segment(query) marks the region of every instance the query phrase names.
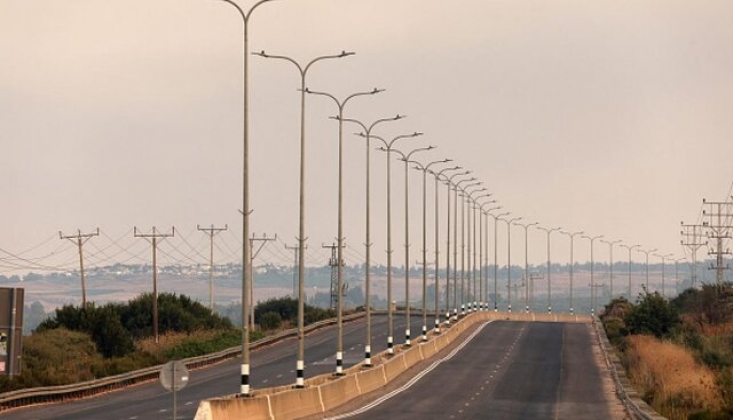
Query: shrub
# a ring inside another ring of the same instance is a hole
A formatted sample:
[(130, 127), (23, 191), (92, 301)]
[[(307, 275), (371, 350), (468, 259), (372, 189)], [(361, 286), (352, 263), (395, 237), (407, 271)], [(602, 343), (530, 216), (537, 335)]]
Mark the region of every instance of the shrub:
[(262, 329), (267, 330), (277, 329), (281, 326), (282, 322), (282, 318), (280, 314), (276, 312), (266, 312), (260, 317), (260, 321), (259, 323)]
[(625, 322), (629, 332), (632, 334), (651, 334), (659, 338), (670, 336), (675, 327), (682, 323), (675, 308), (663, 297), (657, 292), (650, 294), (645, 290), (639, 302), (625, 318)]

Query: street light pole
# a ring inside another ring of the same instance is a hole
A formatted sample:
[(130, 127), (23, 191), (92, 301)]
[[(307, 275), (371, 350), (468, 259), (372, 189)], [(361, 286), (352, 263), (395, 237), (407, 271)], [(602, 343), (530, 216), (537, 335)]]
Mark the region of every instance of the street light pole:
[(496, 203), (496, 200), (491, 200), (482, 204), (479, 209), (479, 220), (482, 225), (479, 229), (480, 234), (482, 232), (483, 238), (480, 242), (482, 248), (480, 252), (480, 262), (481, 302), (481, 310), (488, 310), (488, 228), (488, 217), (485, 218), (486, 222), (484, 224), (484, 216), (488, 216), (491, 211), (497, 210), (502, 208), (502, 206), (497, 206), (484, 210), (484, 206)]
[(312, 91), (306, 88), (305, 93), (323, 96), (332, 99), (337, 106), (338, 110), (338, 123), (339, 127), (338, 144), (338, 217), (337, 240), (338, 244), (337, 257), (337, 322), (338, 330), (335, 375), (339, 376), (343, 375), (343, 298), (342, 294), (343, 286), (343, 243), (344, 239), (343, 234), (343, 151), (344, 147), (343, 142), (343, 114), (346, 104), (352, 99), (359, 96), (373, 95), (383, 91), (376, 88), (370, 91), (358, 92), (347, 96), (342, 100), (337, 99), (336, 97), (326, 92)]
[(372, 365), (371, 358), (371, 299), (370, 276), (370, 267), (371, 263), (370, 252), (371, 247), (370, 232), (370, 167), (371, 141), (371, 132), (376, 126), (385, 122), (394, 121), (404, 118), (404, 116), (399, 114), (394, 117), (378, 119), (368, 126), (360, 121), (355, 119), (344, 118), (344, 121), (354, 123), (361, 127), (366, 141), (366, 148), (365, 152), (366, 160), (366, 203), (365, 216), (366, 220), (365, 249), (365, 303), (367, 330), (366, 329), (365, 358), (364, 366), (368, 367)]
[(614, 244), (621, 243), (621, 240), (611, 241), (602, 240), (600, 241), (609, 245), (609, 253), (610, 251), (609, 259), (609, 268), (610, 290), (610, 294), (612, 300), (614, 296), (614, 285), (613, 266), (614, 262), (613, 255), (613, 248)]
[(661, 258), (662, 262), (662, 297), (666, 299), (665, 288), (665, 265), (666, 259), (671, 257), (674, 255), (670, 253), (668, 254), (654, 254), (658, 257)]
[(410, 298), (409, 285), (410, 277), (409, 240), (409, 167), (410, 157), (414, 154), (423, 151), (427, 151), (435, 148), (434, 145), (422, 148), (418, 148), (406, 153), (394, 148), (394, 151), (399, 154), (404, 162), (405, 174), (404, 181), (405, 179), (405, 251), (405, 289), (406, 311), (405, 347), (411, 346), (411, 335), (410, 326), (411, 322), (410, 313)]
[[(464, 182), (476, 181), (476, 177), (471, 177), (471, 178), (460, 180), (454, 184), (454, 245), (454, 310), (453, 317), (454, 321), (458, 321), (458, 275), (457, 271), (458, 267), (458, 223), (457, 225), (458, 217), (458, 194), (461, 189), (460, 185)], [(465, 217), (464, 212), (465, 206), (463, 205), (464, 201), (462, 199), (462, 208), (461, 210), (462, 224), (465, 224)], [(463, 241), (464, 227), (461, 228), (462, 243)], [(461, 264), (463, 272), (463, 256)], [(463, 278), (463, 273), (461, 277)]]
[(550, 236), (552, 232), (561, 230), (561, 227), (553, 228), (549, 228), (539, 227), (537, 228), (547, 233), (547, 246), (546, 244), (547, 251), (547, 284), (548, 306), (548, 314), (552, 314), (552, 304), (551, 281), (551, 247)]
[(423, 134), (415, 131), (413, 134), (403, 135), (398, 135), (391, 140), (387, 141), (381, 137), (372, 135), (372, 137), (382, 142), (385, 146), (378, 149), (387, 153), (386, 163), (387, 199), (387, 264), (387, 289), (388, 311), (388, 318), (387, 355), (394, 355), (393, 341), (394, 333), (392, 298), (392, 259), (391, 230), (391, 160), (389, 154), (394, 150), (393, 147), (396, 142), (401, 139), (418, 137)]
[(299, 258), (298, 269), (298, 350), (296, 366), (296, 388), (304, 388), (305, 327), (304, 316), (305, 282), (305, 260), (304, 256), (306, 239), (305, 230), (305, 113), (306, 77), (309, 69), (317, 62), (329, 59), (344, 58), (355, 53), (343, 51), (339, 54), (319, 56), (311, 60), (303, 66), (295, 60), (287, 56), (273, 55), (268, 54), (263, 50), (252, 54), (265, 58), (269, 58), (287, 61), (295, 66), (300, 75), (300, 162), (299, 185), (299, 220), (298, 253)]
[(640, 249), (637, 251), (644, 253), (646, 257), (646, 273), (645, 288), (646, 288), (645, 292), (649, 294), (649, 254), (657, 251), (657, 249), (656, 248), (649, 250), (644, 250)]
[(632, 246), (628, 245), (622, 244), (620, 245), (628, 250), (628, 301), (631, 302), (632, 296), (632, 259), (631, 254), (632, 256), (632, 250), (641, 246), (642, 245), (634, 245)]
[[(422, 284), (422, 316), (423, 320), (422, 331), (422, 341), (427, 341), (427, 307), (426, 303), (427, 283), (427, 248), (426, 237), (427, 219), (426, 215), (427, 201), (426, 196), (427, 190), (427, 172), (432, 165), (451, 162), (451, 159), (444, 159), (442, 160), (433, 161), (424, 165), (417, 161), (410, 161), (416, 165), (415, 169), (421, 170), (423, 174), (422, 216), (423, 227), (422, 232), (422, 253), (423, 257), (422, 262), (422, 275), (423, 279)], [(436, 280), (436, 285), (435, 294), (438, 295), (437, 282)], [(435, 270), (437, 274), (438, 267), (436, 263)]]
[(504, 220), (500, 218), (507, 216), (511, 214), (511, 212), (504, 212), (497, 215), (495, 215), (488, 213), (494, 220), (494, 312), (498, 312), (498, 225), (498, 220)]
[(528, 267), (528, 231), (529, 227), (538, 225), (538, 222), (531, 223), (516, 223), (514, 224), (524, 228), (525, 232), (525, 272), (524, 276), (525, 286), (525, 312), (528, 313), (530, 312), (529, 286), (530, 278)]
[(503, 219), (507, 224), (507, 235), (508, 253), (507, 257), (508, 261), (507, 266), (507, 274), (508, 278), (507, 282), (508, 296), (508, 312), (511, 313), (512, 312), (511, 301), (511, 263), (511, 224), (522, 219), (522, 216), (514, 218), (508, 219)]
[[(471, 194), (467, 191), (471, 188), (479, 187), (482, 183), (481, 180), (465, 185), (462, 191), (463, 195), (462, 206), (462, 224), (461, 279), (461, 316), (471, 312), (471, 304), (468, 300), (468, 294), (470, 293), (471, 275), (470, 271), (471, 267), (471, 210), (470, 206)], [(470, 270), (467, 276), (466, 270)], [(486, 190), (484, 188), (478, 191)], [(468, 249), (466, 252), (466, 246)]]
[(585, 235), (581, 236), (586, 239), (590, 240), (591, 250), (591, 281), (590, 285), (591, 289), (591, 316), (595, 315), (594, 314), (596, 302), (595, 301), (595, 290), (596, 286), (594, 280), (594, 251), (593, 253), (594, 246), (594, 242), (596, 239), (600, 239), (604, 237), (604, 235), (600, 235), (592, 237)]
[[(472, 266), (473, 278), (473, 292), (474, 298), (473, 305), (475, 311), (483, 311), (483, 303), (482, 296), (483, 288), (482, 284), (483, 278), (482, 273), (481, 260), (483, 247), (482, 236), (482, 219), (480, 211), (481, 206), (478, 201), (483, 198), (491, 197), (492, 193), (486, 193), (473, 198), (474, 207), (473, 205), (473, 227), (474, 231), (473, 238), (473, 262)], [(476, 266), (478, 261), (479, 271), (477, 280)], [(478, 236), (479, 247), (475, 244)], [(491, 203), (495, 203), (497, 200), (491, 200)], [(478, 224), (476, 220), (478, 215)], [(477, 259), (477, 250), (479, 251)]]
[[(440, 322), (439, 287), (439, 181), (441, 177), (445, 177), (444, 173), (462, 169), (459, 165), (451, 168), (445, 168), (439, 171), (430, 171), (434, 178), (434, 188), (435, 210), (434, 216), (435, 220), (435, 263), (435, 320), (434, 333), (440, 333)], [(448, 311), (448, 300), (449, 294), (448, 287), (449, 279), (448, 281), (449, 261), (446, 271), (446, 310)], [(448, 199), (448, 209), (450, 202)]]
[(577, 235), (581, 235), (585, 233), (582, 231), (570, 233), (571, 232), (560, 231), (560, 233), (564, 234), (570, 237), (570, 269), (569, 273), (570, 277), (569, 292), (569, 310), (571, 315), (574, 315), (573, 298), (574, 291), (573, 284), (574, 258), (573, 256), (574, 246), (574, 237)]
[[(453, 183), (453, 179), (459, 176), (469, 175), (471, 171), (467, 170), (462, 172), (454, 174), (450, 176), (445, 176), (447, 191), (446, 198), (447, 196), (447, 229), (446, 268), (446, 325), (450, 325), (451, 314), (450, 307), (450, 283), (451, 261), (450, 255), (451, 235), (451, 215), (450, 211), (451, 193), (451, 185), (457, 191), (455, 184)], [(454, 285), (456, 280), (455, 269), (457, 263), (454, 258)], [(454, 303), (453, 307), (456, 308), (456, 291), (454, 288)], [(457, 212), (457, 206), (454, 206), (454, 219)], [(457, 247), (457, 244), (454, 240), (454, 254)], [(457, 228), (454, 224), (454, 237)]]
[(243, 242), (242, 269), (242, 303), (243, 307), (242, 314), (242, 356), (240, 393), (245, 396), (249, 396), (250, 392), (249, 378), (250, 374), (250, 352), (249, 321), (248, 316), (250, 312), (249, 303), (249, 292), (251, 281), (250, 261), (249, 226), (251, 212), (249, 198), (249, 66), (248, 24), (254, 10), (261, 5), (272, 0), (260, 0), (250, 7), (246, 12), (238, 5), (231, 0), (220, 0), (236, 8), (242, 19), (243, 25), (243, 206), (242, 210), (243, 220), (243, 228), (242, 232)]

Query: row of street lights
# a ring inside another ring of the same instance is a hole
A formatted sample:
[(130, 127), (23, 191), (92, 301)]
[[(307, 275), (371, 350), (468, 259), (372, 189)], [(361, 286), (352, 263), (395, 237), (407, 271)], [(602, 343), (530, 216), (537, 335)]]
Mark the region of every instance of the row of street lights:
[[(338, 108), (338, 157), (338, 222), (337, 291), (338, 299), (337, 316), (338, 332), (336, 356), (336, 374), (341, 376), (343, 369), (342, 289), (343, 281), (342, 267), (344, 242), (343, 227), (343, 122), (357, 123), (363, 130), (360, 135), (366, 139), (366, 270), (365, 274), (367, 334), (365, 348), (365, 366), (371, 366), (371, 352), (370, 233), (370, 154), (372, 137), (382, 142), (380, 149), (387, 154), (387, 246), (388, 354), (394, 354), (394, 338), (392, 285), (391, 186), (391, 153), (399, 154), (405, 165), (405, 290), (406, 316), (405, 345), (411, 345), (410, 316), (409, 204), (409, 164), (413, 162), (423, 173), (423, 293), (422, 306), (423, 316), (422, 339), (427, 339), (426, 286), (427, 288), (426, 195), (427, 172), (435, 176), (435, 332), (438, 333), (441, 326), (439, 300), (438, 182), (444, 182), (447, 187), (447, 212), (445, 302), (446, 326), (451, 323), (451, 267), (453, 278), (453, 295), (452, 320), (458, 319), (458, 196), (461, 195), (461, 254), (460, 315), (473, 311), (488, 309), (488, 273), (484, 277), (484, 269), (488, 267), (488, 216), (494, 218), (494, 310), (498, 312), (498, 291), (497, 224), (500, 219), (507, 223), (507, 243), (508, 311), (511, 312), (511, 225), (519, 221), (522, 217), (511, 217), (509, 212), (493, 214), (502, 207), (498, 205), (484, 211), (484, 206), (494, 204), (496, 200), (480, 201), (492, 196), (472, 174), (458, 166), (436, 170), (430, 169), (434, 165), (449, 163), (450, 159), (436, 160), (423, 164), (410, 159), (414, 154), (433, 149), (429, 146), (403, 151), (394, 147), (397, 141), (422, 135), (418, 132), (397, 136), (388, 141), (371, 133), (376, 126), (386, 122), (402, 119), (402, 115), (377, 120), (368, 125), (354, 119), (344, 117), (344, 108), (351, 99), (381, 93), (380, 89), (354, 93), (340, 100), (327, 92), (309, 90), (306, 84), (307, 74), (315, 63), (352, 56), (353, 51), (316, 57), (303, 65), (291, 58), (283, 55), (272, 55), (263, 51), (253, 54), (260, 57), (285, 61), (295, 66), (300, 76), (300, 124), (298, 270), (298, 351), (296, 363), (296, 387), (304, 387), (304, 360), (305, 242), (307, 238), (305, 226), (305, 96), (309, 94), (331, 98)], [(251, 209), (249, 197), (249, 66), (248, 25), (253, 12), (260, 6), (274, 0), (259, 0), (246, 11), (232, 0), (219, 0), (232, 6), (238, 11), (243, 23), (243, 204), (241, 212), (243, 216), (243, 260), (242, 295), (243, 313), (241, 381), (240, 393), (247, 397), (250, 393), (250, 345), (249, 329), (251, 277), (250, 243), (249, 238)], [(538, 223), (521, 224), (525, 229), (525, 310), (529, 312), (529, 287), (527, 230)], [(560, 228), (549, 229), (541, 228), (547, 232), (548, 296), (548, 312), (552, 311), (550, 271), (550, 234)], [(487, 216), (484, 238), (479, 238), (479, 257), (476, 256), (476, 210), (479, 210), (478, 236), (482, 235), (483, 216)], [(571, 265), (570, 312), (573, 313), (572, 257), (573, 237), (583, 232), (564, 233), (571, 238)], [(451, 232), (451, 192), (453, 190), (453, 231)], [(451, 261), (451, 233), (453, 233), (453, 260)], [(479, 260), (479, 275), (476, 279), (476, 264)], [(591, 255), (594, 241), (598, 236), (591, 239)], [(646, 251), (648, 268), (648, 254), (657, 250)]]

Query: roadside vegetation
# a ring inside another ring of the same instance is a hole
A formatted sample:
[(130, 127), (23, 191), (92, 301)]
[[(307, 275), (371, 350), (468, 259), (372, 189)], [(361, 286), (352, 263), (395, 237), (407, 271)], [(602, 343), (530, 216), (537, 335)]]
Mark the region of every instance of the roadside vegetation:
[(623, 298), (616, 299), (609, 303), (601, 317), (610, 341), (620, 355), (631, 381), (644, 400), (662, 415), (670, 419), (713, 420), (733, 418), (733, 284), (725, 283), (721, 285), (705, 285), (700, 289), (688, 289), (670, 302), (657, 293), (642, 292), (634, 305)]
[[(126, 303), (111, 303), (98, 307), (90, 303), (86, 309), (70, 305), (57, 309), (54, 315), (42, 322), (32, 334), (23, 338), (22, 374), (11, 379), (0, 375), (0, 393), (25, 388), (71, 384), (123, 373), (162, 364), (168, 361), (203, 355), (242, 345), (241, 328), (235, 327), (229, 319), (211, 312), (208, 308), (186, 296), (166, 293), (158, 296), (159, 330), (159, 343), (154, 342), (152, 322), (153, 296), (148, 292)], [(297, 324), (297, 300), (288, 298), (264, 301), (255, 307), (255, 318), (258, 328), (249, 335), (252, 341)], [(334, 314), (330, 311), (306, 305), (305, 318), (306, 324), (329, 318)]]

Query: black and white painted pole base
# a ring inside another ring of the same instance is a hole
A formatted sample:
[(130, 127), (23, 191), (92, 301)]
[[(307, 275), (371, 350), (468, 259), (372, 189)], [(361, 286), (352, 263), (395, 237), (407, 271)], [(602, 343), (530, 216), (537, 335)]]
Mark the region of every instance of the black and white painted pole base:
[(370, 367), (372, 366), (371, 357), (371, 347), (370, 345), (366, 345), (365, 348), (365, 357), (364, 366), (366, 367)]
[(550, 306), (548, 306), (548, 314), (552, 314), (552, 307)]
[(244, 396), (249, 396), (250, 390), (249, 380), (250, 372), (250, 368), (249, 364), (241, 364), (241, 382), (240, 393)]
[(472, 311), (472, 305), (470, 301), (467, 305), (467, 313), (471, 313)]
[(526, 306), (525, 311), (527, 314), (530, 312), (529, 306)]
[(393, 338), (392, 336), (388, 336), (387, 350), (388, 355), (393, 355), (394, 353), (393, 342)]
[(496, 303), (495, 303), (494, 307), (494, 311), (495, 313), (498, 312), (498, 307)]
[(508, 306), (508, 313), (511, 313), (512, 312), (512, 308), (510, 303)]
[(451, 315), (449, 310), (446, 314), (446, 319), (445, 323), (446, 325), (450, 325)]
[(574, 311), (572, 307), (570, 307), (569, 311), (571, 316), (572, 315), (574, 314)]
[(440, 332), (440, 320), (438, 316), (436, 316), (434, 328), (434, 332), (435, 334), (439, 334)]
[(453, 321), (456, 322), (457, 322), (458, 318), (458, 315), (457, 308), (454, 308), (453, 317)]
[(465, 316), (465, 304), (462, 304), (461, 307), (461, 314), (459, 315), (464, 316)]
[(407, 347), (411, 346), (411, 341), (410, 336), (411, 338), (410, 330), (408, 327), (405, 331), (405, 346)]
[(343, 353), (339, 351), (339, 352), (336, 353), (336, 368), (335, 375), (338, 376), (342, 376), (343, 374)]
[(304, 364), (303, 360), (297, 360), (296, 365), (296, 388), (304, 388)]
[(428, 326), (424, 325), (422, 327), (422, 340), (423, 342), (427, 341), (427, 327)]

